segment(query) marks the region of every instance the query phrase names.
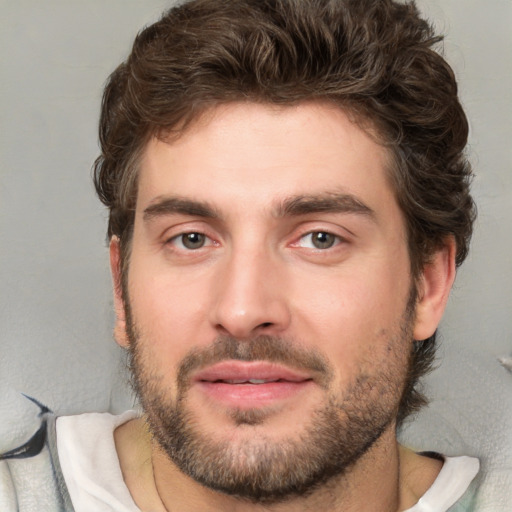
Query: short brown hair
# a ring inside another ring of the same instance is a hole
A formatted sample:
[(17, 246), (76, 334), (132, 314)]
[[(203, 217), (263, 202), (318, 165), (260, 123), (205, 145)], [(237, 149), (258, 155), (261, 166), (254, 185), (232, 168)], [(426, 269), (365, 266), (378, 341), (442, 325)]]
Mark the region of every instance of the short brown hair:
[[(457, 86), (452, 69), (434, 48), (442, 39), (419, 14), (414, 2), (400, 3), (389, 0), (193, 0), (167, 11), (160, 20), (142, 31), (136, 38), (130, 56), (111, 75), (104, 91), (100, 125), (101, 154), (94, 165), (94, 181), (99, 198), (110, 210), (108, 236), (118, 235), (126, 261), (133, 227), (137, 188), (138, 160), (150, 136), (165, 137), (183, 132), (189, 124), (209, 107), (226, 102), (245, 101), (289, 105), (315, 100), (339, 105), (376, 129), (380, 142), (388, 147), (393, 158), (390, 175), (398, 203), (406, 220), (412, 274), (416, 277), (435, 250), (443, 245), (448, 236), (455, 238), (457, 266), (466, 258), (476, 208), (469, 193), (471, 170), (463, 152), (467, 141), (468, 123), (457, 96)], [(418, 345), (413, 355), (413, 371), (402, 402), (399, 421), (426, 401), (416, 389), (417, 379), (432, 365), (435, 344), (433, 338)]]

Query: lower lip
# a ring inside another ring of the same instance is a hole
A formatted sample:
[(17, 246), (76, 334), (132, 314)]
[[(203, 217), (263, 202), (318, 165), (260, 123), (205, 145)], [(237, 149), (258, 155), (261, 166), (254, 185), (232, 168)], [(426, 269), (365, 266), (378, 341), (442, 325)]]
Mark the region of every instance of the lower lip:
[(252, 384), (248, 383), (240, 384), (232, 384), (221, 382), (210, 382), (202, 381), (197, 383), (199, 387), (209, 398), (229, 406), (241, 409), (250, 409), (272, 405), (280, 401), (292, 398), (301, 393), (314, 383), (310, 380), (295, 382), (286, 381), (280, 382), (270, 382), (262, 384)]

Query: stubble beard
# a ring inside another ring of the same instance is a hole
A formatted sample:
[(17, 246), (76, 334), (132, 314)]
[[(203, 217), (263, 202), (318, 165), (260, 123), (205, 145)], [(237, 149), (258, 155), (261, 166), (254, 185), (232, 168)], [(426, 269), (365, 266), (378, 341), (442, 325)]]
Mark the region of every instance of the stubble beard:
[[(276, 337), (262, 336), (241, 342), (229, 337), (220, 337), (208, 349), (191, 351), (179, 364), (177, 393), (175, 397), (170, 396), (162, 384), (164, 375), (158, 375), (151, 357), (146, 353), (147, 341), (137, 329), (127, 306), (127, 331), (130, 341), (129, 353), (133, 387), (140, 400), (152, 435), (169, 458), (181, 471), (208, 488), (254, 503), (275, 504), (299, 496), (305, 496), (337, 478), (341, 478), (375, 443), (394, 422), (407, 374), (411, 347), (412, 317), (408, 307), (400, 324), (385, 340), (389, 357), (385, 364), (380, 361), (366, 362), (365, 368), (375, 367), (372, 372), (361, 371), (349, 388), (338, 394), (331, 386), (333, 372), (325, 358), (317, 352), (297, 348), (296, 344)], [(202, 431), (197, 412), (190, 408), (187, 399), (191, 371), (228, 358), (246, 361), (262, 360), (283, 363), (295, 368), (314, 372), (327, 397), (324, 403), (312, 412), (306, 424), (297, 432), (292, 424), (285, 440), (258, 433), (270, 413), (265, 410), (233, 411), (231, 417), (234, 427), (250, 430), (237, 441), (218, 439)]]

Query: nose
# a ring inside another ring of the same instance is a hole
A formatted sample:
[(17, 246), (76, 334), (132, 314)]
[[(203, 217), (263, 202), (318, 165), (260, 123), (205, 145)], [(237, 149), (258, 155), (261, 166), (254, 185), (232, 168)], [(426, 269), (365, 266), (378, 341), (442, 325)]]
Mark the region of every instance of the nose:
[(215, 278), (213, 307), (211, 309), (211, 322), (219, 334), (227, 334), (238, 339), (247, 339), (261, 334), (274, 335), (281, 333), (289, 327), (291, 317), (288, 301), (286, 295), (285, 274), (276, 259), (262, 250), (254, 251), (246, 250), (232, 253), (222, 265)]

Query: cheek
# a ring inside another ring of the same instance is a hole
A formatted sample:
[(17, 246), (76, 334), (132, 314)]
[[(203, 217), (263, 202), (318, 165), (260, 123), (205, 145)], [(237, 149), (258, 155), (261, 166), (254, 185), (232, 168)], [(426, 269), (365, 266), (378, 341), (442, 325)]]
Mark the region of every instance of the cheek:
[(331, 360), (335, 370), (343, 380), (348, 380), (368, 362), (377, 358), (384, 359), (388, 357), (390, 340), (397, 339), (408, 299), (408, 283), (407, 278), (400, 282), (393, 278), (393, 274), (386, 270), (369, 272), (353, 270), (349, 272), (342, 272), (321, 280), (318, 275), (308, 283), (312, 288), (304, 284), (295, 292), (296, 300), (293, 307), (295, 312), (297, 337), (307, 344), (313, 344)]
[(137, 266), (138, 261), (133, 261), (130, 269), (129, 290), (131, 307), (133, 319), (139, 332), (146, 344), (150, 344), (161, 360), (180, 358), (192, 348), (204, 322), (207, 308), (201, 298), (202, 280), (187, 280), (178, 275), (173, 276), (168, 273), (158, 272), (156, 266)]
[(310, 287), (301, 283), (296, 292), (292, 292), (293, 300), (293, 309), (298, 311), (303, 321), (325, 332), (337, 333), (341, 336), (351, 333), (372, 333), (376, 334), (386, 326), (392, 324), (403, 312), (407, 294), (407, 287), (405, 282), (397, 286), (396, 281), (384, 274), (381, 280), (369, 275), (363, 276), (348, 272), (321, 279), (313, 279)]

